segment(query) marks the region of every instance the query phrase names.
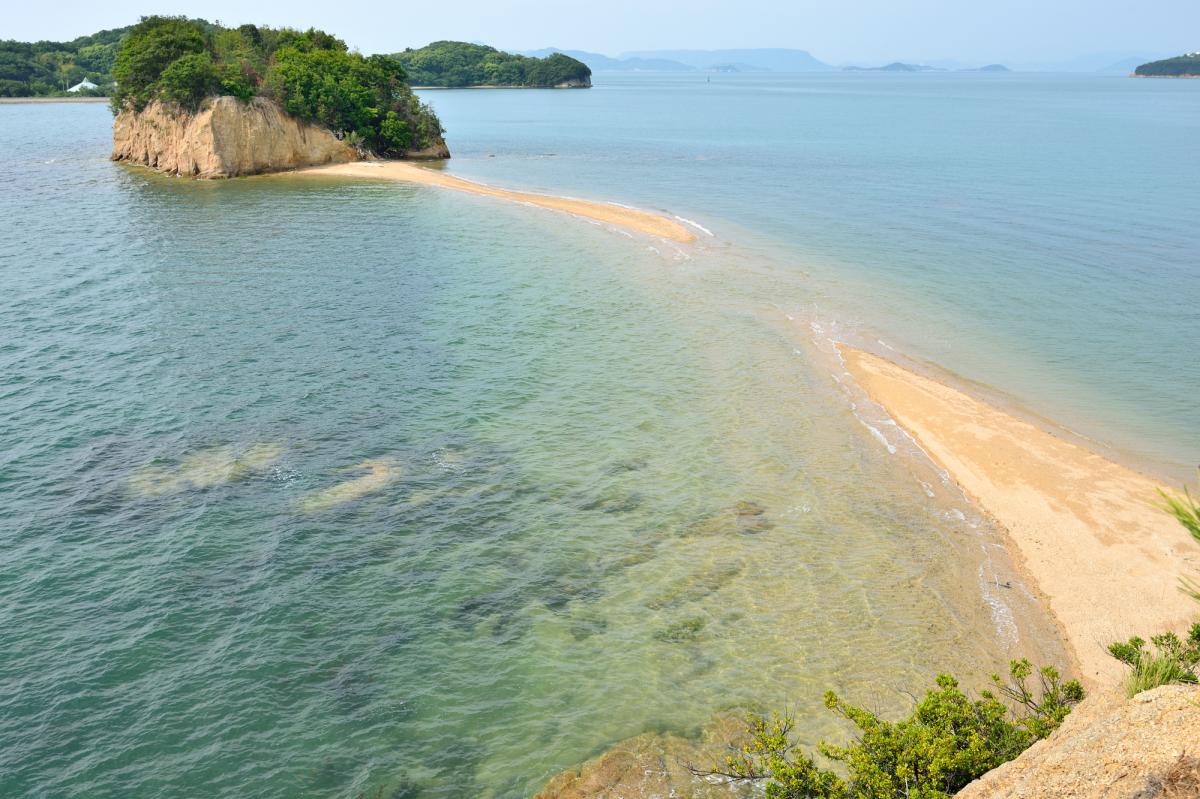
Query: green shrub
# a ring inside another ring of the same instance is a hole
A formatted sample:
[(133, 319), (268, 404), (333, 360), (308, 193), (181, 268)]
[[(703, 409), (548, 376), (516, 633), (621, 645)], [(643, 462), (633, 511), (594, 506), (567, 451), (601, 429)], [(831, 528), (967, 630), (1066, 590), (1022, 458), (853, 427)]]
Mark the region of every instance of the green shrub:
[(404, 69), (394, 58), (351, 53), (344, 42), (323, 31), (278, 29), (246, 25), (235, 28), (177, 17), (146, 17), (130, 30), (116, 51), (114, 71), (121, 83), (113, 99), (114, 110), (131, 107), (138, 110), (156, 99), (193, 112), (209, 97), (228, 94), (245, 101), (259, 94), (272, 98), (289, 114), (326, 127), (357, 147), (383, 155), (402, 155), (412, 149), (423, 149), (439, 141), (443, 131), (435, 114), (412, 94)]
[(172, 61), (162, 72), (157, 82), (157, 92), (159, 97), (189, 110), (195, 110), (203, 99), (217, 92), (221, 85), (220, 75), (210, 53), (205, 52), (187, 54)]
[[(1130, 674), (1125, 683), (1126, 692), (1130, 696), (1159, 686), (1176, 683), (1200, 683), (1200, 622), (1192, 625), (1185, 641), (1172, 632), (1150, 637), (1154, 652), (1147, 650), (1145, 640), (1135, 636), (1127, 641), (1110, 644), (1108, 650), (1111, 655), (1129, 667)], [(1163, 499), (1162, 508), (1173, 516), (1196, 541), (1200, 544), (1200, 506), (1185, 487), (1182, 495), (1173, 496), (1161, 491)], [(1200, 583), (1195, 579), (1181, 578), (1180, 589), (1200, 603)]]
[(118, 87), (113, 96), (113, 108), (119, 108), (127, 102), (140, 109), (157, 97), (160, 77), (175, 61), (186, 56), (200, 54), (205, 51), (205, 42), (200, 26), (189, 20), (178, 17), (151, 16), (142, 19), (121, 42), (114, 59), (113, 75)]
[[(861, 707), (848, 704), (831, 691), (825, 695), (825, 705), (854, 724), (860, 731), (857, 739), (844, 747), (820, 742), (818, 752), (845, 765), (845, 776), (819, 765), (812, 757), (797, 751), (789, 736), (794, 724), (792, 717), (751, 718), (750, 740), (718, 768), (697, 774), (722, 776), (739, 781), (766, 781), (766, 799), (944, 799), (989, 770), (1016, 757), (1031, 744), (1056, 729), (1075, 704), (1083, 698), (1083, 689), (1076, 680), (1063, 682), (1055, 669), (1047, 667), (1037, 671), (1041, 690), (1036, 694), (1027, 684), (1034, 670), (1027, 660), (1012, 661), (1008, 684), (993, 676), (1000, 695), (987, 691), (974, 701), (960, 690), (955, 679), (947, 675), (937, 677), (937, 689), (929, 691), (907, 719), (892, 723)], [(1000, 700), (1000, 696), (1014, 701), (1020, 711), (1014, 713)]]
[(1194, 684), (1200, 681), (1200, 622), (1192, 625), (1186, 640), (1181, 640), (1173, 631), (1152, 637), (1153, 653), (1146, 648), (1146, 641), (1136, 636), (1125, 642), (1112, 643), (1108, 649), (1109, 653), (1130, 668), (1131, 672), (1125, 684), (1127, 695), (1132, 696), (1143, 691), (1164, 685), (1177, 683)]
[[(1186, 486), (1182, 495), (1173, 496), (1161, 491), (1163, 501), (1162, 508), (1172, 515), (1199, 544), (1200, 542), (1200, 504), (1192, 498)], [(1184, 578), (1181, 581), (1181, 590), (1200, 603), (1200, 580)]]

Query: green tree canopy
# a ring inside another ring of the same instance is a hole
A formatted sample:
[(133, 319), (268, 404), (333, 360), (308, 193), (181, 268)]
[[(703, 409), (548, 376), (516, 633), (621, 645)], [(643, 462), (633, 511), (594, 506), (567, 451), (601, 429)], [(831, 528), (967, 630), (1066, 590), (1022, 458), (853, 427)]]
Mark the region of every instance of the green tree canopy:
[(510, 54), (482, 45), (450, 41), (438, 41), (419, 49), (409, 49), (394, 56), (403, 66), (414, 84), (420, 86), (457, 87), (484, 86), (551, 87), (567, 84), (590, 85), (591, 71), (584, 63), (563, 54), (557, 53), (542, 59)]
[(114, 110), (139, 109), (158, 100), (188, 111), (199, 109), (210, 96), (231, 95), (246, 101), (256, 96), (268, 97), (292, 115), (323, 126), (380, 155), (399, 155), (436, 144), (443, 132), (435, 114), (412, 93), (403, 67), (393, 58), (378, 55), (366, 57), (349, 50), (343, 41), (321, 30), (274, 29), (249, 25), (232, 28), (180, 17), (146, 17), (130, 30), (116, 50), (113, 71), (118, 86), (112, 97)]

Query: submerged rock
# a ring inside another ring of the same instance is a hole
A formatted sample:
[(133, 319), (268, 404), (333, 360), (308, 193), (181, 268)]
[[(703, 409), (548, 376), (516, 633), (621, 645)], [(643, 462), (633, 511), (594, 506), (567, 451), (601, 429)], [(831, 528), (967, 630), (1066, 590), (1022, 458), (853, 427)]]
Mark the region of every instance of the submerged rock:
[(308, 513), (320, 512), (356, 499), (380, 489), (399, 477), (399, 468), (395, 460), (390, 458), (364, 460), (354, 466), (353, 470), (367, 470), (365, 474), (311, 494), (301, 501), (301, 509)]
[(267, 469), (280, 459), (283, 451), (281, 446), (271, 443), (255, 443), (240, 451), (232, 446), (220, 446), (197, 451), (183, 458), (177, 465), (171, 466), (153, 464), (143, 467), (130, 477), (128, 484), (130, 491), (137, 496), (159, 496), (191, 489), (210, 489)]
[(775, 526), (768, 517), (764, 506), (755, 501), (743, 500), (731, 506), (698, 520), (683, 530), (682, 536), (713, 535), (726, 533), (749, 534), (756, 534), (768, 531)]
[(688, 765), (703, 769), (722, 763), (731, 746), (745, 739), (746, 723), (737, 716), (722, 716), (706, 726), (697, 740), (668, 733), (645, 733), (618, 743), (603, 754), (575, 768), (564, 771), (551, 780), (533, 799), (654, 799), (670, 797), (674, 799), (738, 799), (754, 795), (752, 785), (732, 784), (722, 779), (694, 776)]

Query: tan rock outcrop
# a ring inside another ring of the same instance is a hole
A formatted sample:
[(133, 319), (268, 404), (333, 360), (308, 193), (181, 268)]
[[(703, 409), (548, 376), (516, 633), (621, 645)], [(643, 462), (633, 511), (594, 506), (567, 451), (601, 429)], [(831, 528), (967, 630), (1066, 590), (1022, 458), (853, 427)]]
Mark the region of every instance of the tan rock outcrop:
[(731, 743), (743, 741), (747, 726), (741, 716), (718, 717), (704, 729), (698, 740), (665, 733), (645, 733), (621, 742), (594, 759), (556, 775), (533, 799), (713, 799), (743, 799), (755, 795), (754, 786), (746, 784), (733, 784), (721, 779), (696, 776), (687, 767), (709, 768), (724, 761)]
[(1172, 685), (1141, 693), (1130, 699), (1119, 693), (1095, 694), (1078, 705), (1054, 734), (1025, 751), (1018, 758), (987, 773), (955, 795), (959, 799), (1191, 799), (1200, 798), (1200, 687)]
[(358, 160), (361, 156), (354, 148), (339, 140), (327, 129), (301, 121), (285, 113), (269, 99), (256, 97), (247, 102), (227, 96), (214, 98), (193, 115), (156, 102), (139, 112), (124, 110), (114, 120), (112, 160), (142, 164), (170, 174), (209, 178), (229, 177)]

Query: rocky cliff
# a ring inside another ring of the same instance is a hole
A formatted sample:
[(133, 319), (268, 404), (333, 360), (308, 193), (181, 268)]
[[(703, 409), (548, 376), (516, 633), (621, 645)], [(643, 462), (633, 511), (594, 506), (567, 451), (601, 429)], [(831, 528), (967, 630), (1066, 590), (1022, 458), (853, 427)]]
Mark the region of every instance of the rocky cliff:
[(1200, 689), (1195, 686), (1170, 685), (1147, 691), (1129, 699), (1118, 693), (1096, 693), (1077, 706), (1054, 734), (1025, 751), (1018, 758), (991, 771), (959, 792), (955, 799), (1194, 799), (1200, 796)]
[[(166, 173), (204, 178), (222, 178), (358, 160), (363, 156), (325, 128), (307, 123), (285, 113), (270, 100), (256, 96), (247, 103), (227, 96), (210, 99), (196, 114), (186, 113), (156, 102), (139, 112), (124, 109), (114, 120), (112, 159), (146, 165)], [(408, 155), (417, 158), (446, 158), (450, 155), (443, 141), (434, 146)]]

